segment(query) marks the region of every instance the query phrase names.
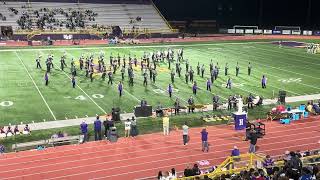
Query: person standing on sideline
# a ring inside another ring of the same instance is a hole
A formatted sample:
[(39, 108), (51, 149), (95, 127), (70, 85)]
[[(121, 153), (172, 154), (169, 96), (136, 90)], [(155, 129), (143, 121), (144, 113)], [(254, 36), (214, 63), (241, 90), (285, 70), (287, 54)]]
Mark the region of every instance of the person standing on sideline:
[(169, 135), (169, 124), (170, 126), (169, 122), (169, 118), (167, 112), (163, 118), (163, 134), (165, 135)]
[(82, 143), (86, 142), (87, 140), (88, 142), (88, 126), (85, 121), (83, 121), (80, 126), (80, 129), (83, 136), (84, 136), (83, 139)]
[(267, 79), (265, 75), (263, 75), (261, 81), (262, 87), (263, 89), (266, 88)]
[(172, 96), (173, 89), (171, 84), (168, 85), (168, 91), (170, 99)]
[(138, 135), (137, 121), (136, 120), (133, 116), (132, 118), (131, 121), (131, 132), (130, 133), (131, 137), (134, 137)]
[(206, 128), (203, 128), (203, 130), (201, 132), (202, 148), (202, 151), (205, 152), (205, 151), (207, 152), (209, 151), (208, 136), (208, 131), (207, 133)]
[(188, 128), (187, 123), (186, 121), (182, 127), (183, 133), (183, 144), (186, 145), (188, 144), (189, 139), (188, 135), (188, 131), (189, 127)]
[(129, 137), (130, 136), (131, 126), (131, 122), (129, 118), (125, 121), (125, 137)]
[(47, 70), (44, 76), (45, 84), (47, 87), (49, 82), (49, 77), (48, 72)]
[(256, 146), (257, 140), (258, 138), (255, 130), (252, 130), (251, 135), (250, 133), (250, 137), (248, 137), (250, 141), (249, 152), (250, 153), (255, 153), (256, 151)]
[(94, 127), (95, 141), (100, 140), (102, 140), (101, 135), (101, 126), (102, 124), (99, 118), (99, 116), (97, 116), (95, 121), (94, 122)]
[(121, 81), (120, 81), (118, 85), (118, 90), (120, 98), (121, 97), (123, 93), (123, 85)]
[(76, 84), (75, 76), (72, 76), (71, 83), (72, 81), (72, 87), (75, 88)]

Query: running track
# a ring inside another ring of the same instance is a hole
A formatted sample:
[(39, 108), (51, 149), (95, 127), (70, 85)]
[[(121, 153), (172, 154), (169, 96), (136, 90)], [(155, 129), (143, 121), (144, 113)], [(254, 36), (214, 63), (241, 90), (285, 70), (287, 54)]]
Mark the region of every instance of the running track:
[[(246, 153), (248, 149), (248, 142), (240, 140), (244, 136), (244, 131), (235, 131), (233, 126), (223, 125), (208, 127), (209, 135), (210, 150), (207, 154), (201, 151), (200, 132), (202, 128), (193, 128), (189, 130), (191, 140), (187, 146), (182, 146), (182, 131), (177, 131), (171, 132), (170, 136), (164, 136), (160, 133), (144, 135), (139, 136), (134, 139), (128, 138), (120, 138), (117, 143), (106, 143), (106, 141), (94, 142), (78, 145), (72, 145), (49, 148), (43, 151), (27, 151), (6, 154), (0, 158), (0, 179), (24, 179), (29, 180), (52, 179), (75, 179), (79, 180), (94, 179), (129, 180), (155, 176), (159, 170), (166, 171), (174, 167), (178, 171), (182, 171), (189, 164), (193, 164), (197, 161), (202, 160), (207, 160), (213, 165), (217, 165), (223, 161), (229, 154), (234, 145), (237, 145), (242, 153)], [(308, 119), (300, 120), (288, 125), (282, 125), (277, 122), (266, 122), (266, 136), (262, 139), (258, 139), (258, 153), (269, 154), (273, 156), (282, 154), (287, 150), (304, 150), (319, 149), (320, 131), (318, 127), (320, 119), (320, 117), (311, 117)]]

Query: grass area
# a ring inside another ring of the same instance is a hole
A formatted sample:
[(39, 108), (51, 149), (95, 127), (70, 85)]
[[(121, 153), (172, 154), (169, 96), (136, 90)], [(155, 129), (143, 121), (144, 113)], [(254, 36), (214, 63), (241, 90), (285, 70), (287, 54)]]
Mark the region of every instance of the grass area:
[[(10, 152), (13, 144), (48, 139), (55, 133), (60, 131), (65, 132), (71, 136), (80, 134), (79, 126), (73, 126), (64, 128), (41, 130), (34, 131), (29, 135), (25, 135), (15, 136), (3, 139), (0, 139), (0, 144), (3, 144), (6, 148), (6, 152)], [(214, 126), (212, 125), (224, 124), (228, 123), (227, 121), (205, 122), (201, 118), (207, 115), (230, 115), (230, 112), (223, 110), (218, 110), (220, 111), (189, 114), (186, 115), (182, 114), (178, 116), (170, 116), (170, 128), (178, 127), (180, 129), (186, 121), (189, 127)], [(160, 132), (162, 131), (162, 119), (158, 117), (154, 118), (148, 117), (150, 118), (145, 118), (139, 119), (137, 123), (139, 131), (139, 135)], [(269, 105), (265, 106), (256, 107), (250, 111), (249, 110), (248, 117), (249, 120), (262, 119), (266, 118), (266, 114), (273, 106)], [(122, 137), (124, 136), (123, 128), (124, 130), (124, 123), (116, 123), (116, 128), (117, 126), (119, 136)], [(93, 125), (89, 125), (89, 139), (94, 141)], [(295, 103), (290, 103), (291, 107), (295, 107), (306, 102), (297, 102)]]
[[(33, 131), (30, 135), (22, 135), (10, 137), (4, 139), (0, 139), (0, 144), (2, 144), (6, 147), (6, 151), (9, 152), (12, 150), (11, 148), (13, 144), (41, 140), (48, 139), (55, 133), (60, 131), (65, 132), (70, 136), (74, 135), (78, 135), (80, 133), (79, 126), (74, 126), (70, 127), (66, 127), (61, 129), (53, 129)], [(201, 119), (202, 113), (195, 113), (195, 114), (175, 116), (170, 116), (170, 124), (171, 128), (176, 127), (174, 126), (181, 128), (186, 121), (190, 127), (208, 126), (220, 124), (227, 123), (227, 121), (223, 121), (211, 122), (208, 123), (202, 120)], [(139, 130), (139, 134), (147, 134), (162, 131), (162, 118), (144, 118), (138, 120), (137, 125)], [(117, 126), (119, 136), (122, 137), (124, 136), (124, 123), (116, 123), (116, 128)], [(89, 125), (89, 139), (94, 141), (93, 125)], [(225, 112), (218, 112), (219, 114), (223, 114)]]
[[(143, 86), (140, 67), (135, 68), (135, 84), (132, 88), (128, 86), (128, 79), (126, 74), (124, 85), (124, 96), (120, 98), (117, 92), (117, 84), (121, 78), (118, 70), (114, 77), (114, 85), (109, 85), (100, 78), (101, 74), (96, 73), (94, 83), (84, 76), (85, 72), (78, 69), (77, 86), (74, 90), (71, 86), (69, 67), (63, 72), (58, 69), (60, 57), (66, 50), (67, 54), (67, 65), (70, 65), (71, 58), (77, 60), (83, 54), (94, 53), (96, 58), (100, 51), (105, 52), (105, 61), (108, 65), (110, 55), (117, 56), (118, 52), (121, 56), (136, 55), (139, 61), (142, 53), (166, 49), (170, 45), (127, 46), (97, 47), (91, 46), (87, 49), (79, 48), (67, 48), (11, 49), (0, 52), (0, 126), (4, 125), (36, 122), (65, 119), (69, 119), (77, 117), (95, 116), (95, 114), (104, 114), (111, 111), (111, 107), (121, 107), (122, 112), (133, 112), (133, 106), (139, 104), (140, 99), (144, 98), (153, 106), (160, 102), (165, 106), (172, 106), (176, 96), (184, 105), (192, 93), (192, 83), (186, 84), (184, 78), (186, 64), (182, 63), (182, 77), (175, 77), (174, 90), (174, 98), (170, 99), (166, 91), (167, 87), (170, 82), (170, 71), (167, 63), (161, 63), (158, 72), (156, 84), (149, 83), (147, 87)], [(318, 71), (320, 64), (320, 55), (307, 54), (304, 49), (287, 47), (279, 48), (275, 45), (264, 41), (264, 43), (238, 42), (240, 43), (189, 43), (181, 44), (177, 47), (173, 46), (173, 49), (184, 47), (184, 57), (188, 59), (195, 72), (195, 80), (201, 89), (194, 98), (196, 104), (210, 104), (213, 93), (219, 95), (224, 102), (229, 95), (240, 94), (246, 97), (249, 93), (262, 96), (266, 99), (276, 97), (279, 90), (286, 90), (288, 96), (295, 96), (320, 93), (320, 87), (317, 82), (320, 78)], [(36, 69), (35, 58), (42, 53), (42, 66), (44, 67), (44, 59), (49, 53), (53, 54), (55, 68), (50, 75), (50, 86), (44, 86), (44, 70)], [(213, 92), (205, 91), (206, 79), (210, 76), (209, 69), (210, 58), (214, 64), (219, 63), (220, 67), (220, 76), (214, 83)], [(196, 67), (198, 62), (206, 66), (205, 78), (196, 75)], [(260, 86), (261, 75), (266, 75), (268, 79), (268, 88), (263, 90)], [(230, 91), (224, 87), (229, 76), (233, 82), (233, 87)], [(248, 61), (253, 65), (252, 75), (248, 77), (247, 72)], [(229, 65), (229, 75), (224, 77), (224, 66), (227, 61)], [(235, 66), (239, 61), (240, 75), (235, 77)]]

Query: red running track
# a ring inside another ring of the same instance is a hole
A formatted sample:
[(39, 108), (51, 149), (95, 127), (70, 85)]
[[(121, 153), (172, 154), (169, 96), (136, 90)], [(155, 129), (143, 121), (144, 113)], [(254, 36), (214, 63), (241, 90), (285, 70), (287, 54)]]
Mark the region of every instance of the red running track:
[[(244, 135), (244, 131), (235, 131), (233, 126), (223, 125), (208, 127), (210, 148), (209, 152), (204, 154), (201, 150), (200, 132), (202, 128), (193, 128), (189, 130), (191, 140), (187, 146), (182, 145), (182, 131), (177, 131), (171, 132), (169, 136), (164, 136), (160, 133), (144, 135), (139, 136), (135, 138), (120, 138), (117, 143), (107, 143), (106, 141), (94, 142), (78, 145), (72, 145), (49, 148), (43, 151), (26, 151), (6, 154), (0, 158), (0, 175), (1, 179), (23, 179), (27, 180), (54, 179), (75, 179), (79, 180), (92, 179), (101, 179), (124, 180), (136, 179), (155, 176), (159, 170), (166, 171), (174, 167), (178, 171), (182, 171), (188, 164), (192, 164), (200, 160), (208, 160), (211, 165), (217, 165), (223, 161), (229, 154), (234, 145), (237, 145), (242, 153), (246, 153), (248, 149), (248, 142), (241, 140)], [(310, 118), (297, 121), (289, 125), (282, 125), (277, 122), (266, 122), (266, 136), (258, 141), (258, 153), (273, 155), (280, 155), (287, 150), (302, 150), (319, 149), (320, 132), (318, 127), (320, 119), (319, 117), (310, 117)]]

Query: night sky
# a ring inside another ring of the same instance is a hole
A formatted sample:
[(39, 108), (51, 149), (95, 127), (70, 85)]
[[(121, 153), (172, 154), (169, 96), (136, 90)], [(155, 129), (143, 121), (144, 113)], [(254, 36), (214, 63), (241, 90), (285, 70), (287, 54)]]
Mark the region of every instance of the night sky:
[[(165, 17), (169, 20), (190, 20), (194, 19), (201, 20), (217, 20), (220, 25), (228, 27), (235, 25), (259, 25), (259, 27), (271, 28), (277, 25), (280, 26), (301, 26), (307, 28), (320, 29), (320, 0), (154, 0), (155, 3)], [(310, 6), (310, 11), (307, 10)]]

